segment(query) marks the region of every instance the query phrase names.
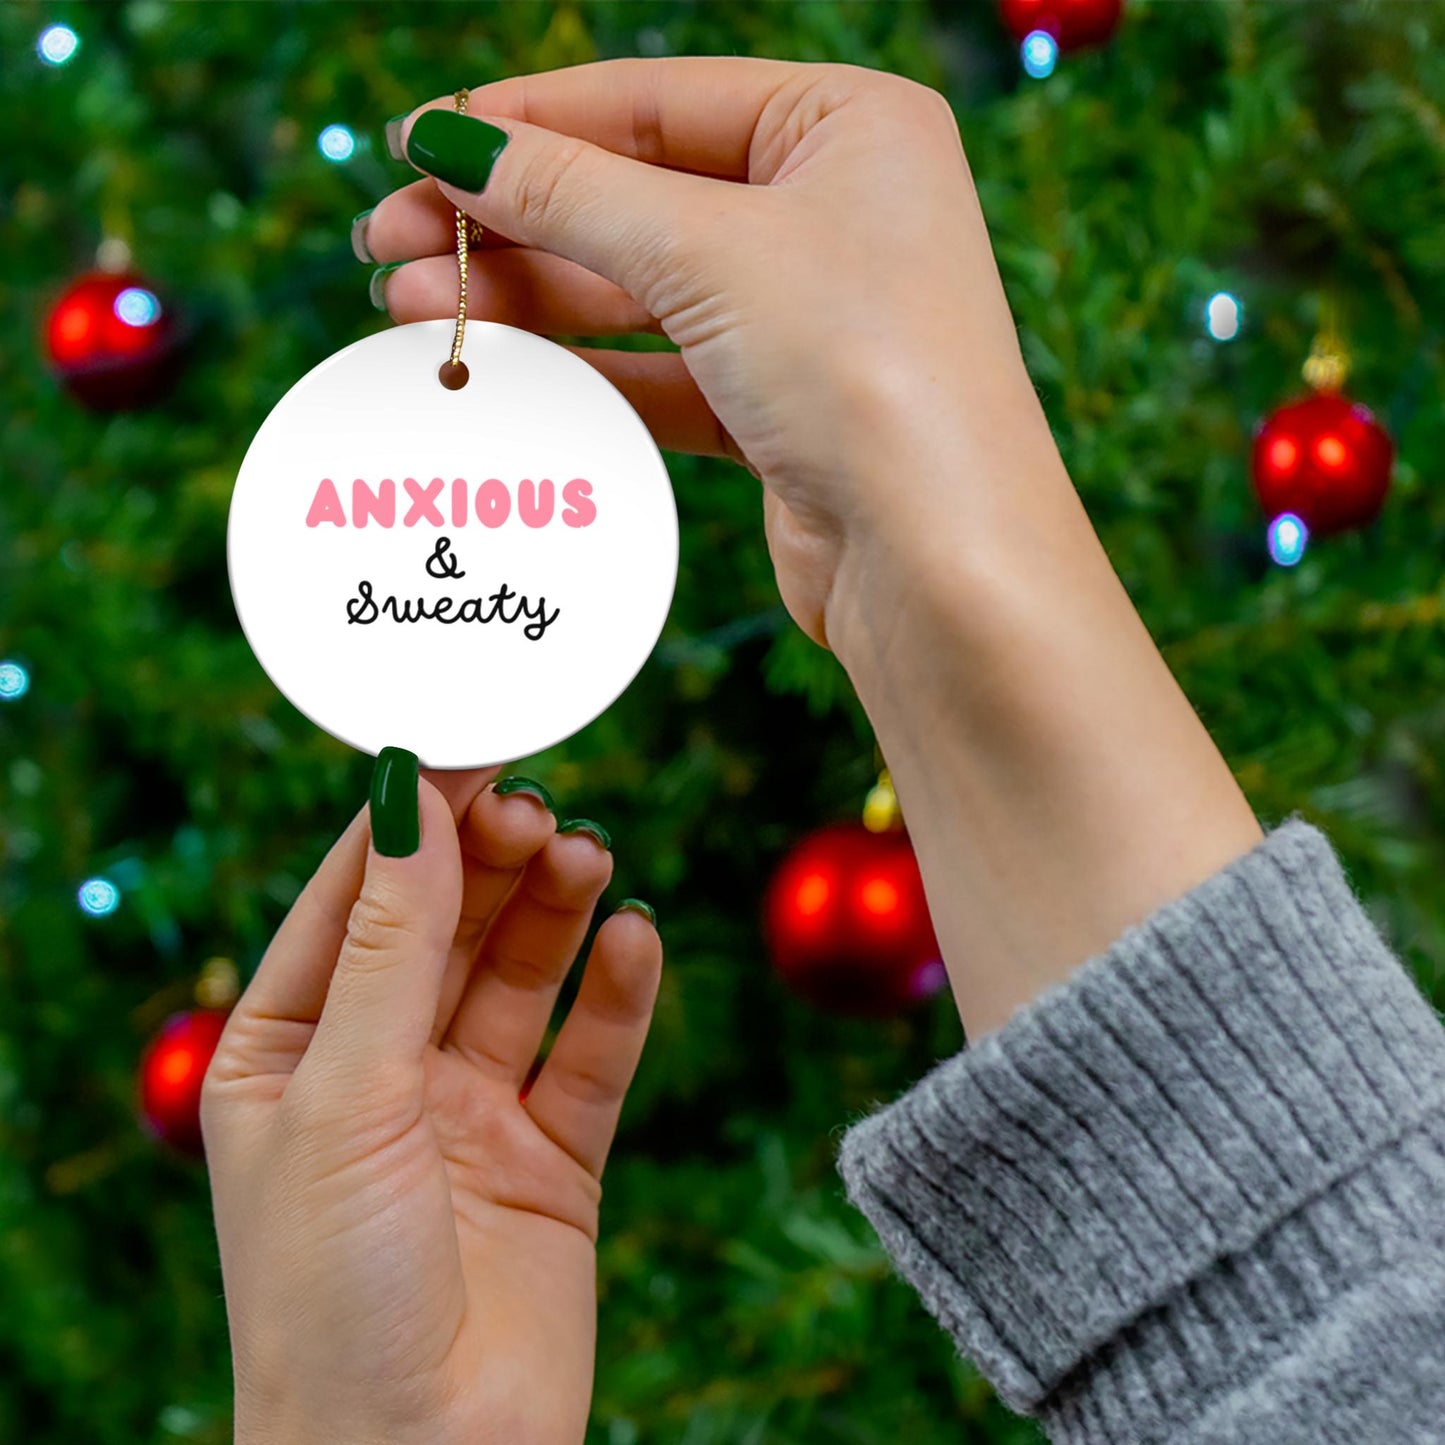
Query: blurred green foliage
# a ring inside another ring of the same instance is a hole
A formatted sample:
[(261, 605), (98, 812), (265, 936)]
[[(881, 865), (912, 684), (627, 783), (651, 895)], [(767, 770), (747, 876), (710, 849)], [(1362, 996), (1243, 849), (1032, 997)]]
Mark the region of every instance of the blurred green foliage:
[[(1437, 5), (1133, 3), (1116, 43), (1027, 82), (987, 3), (302, 4), (16, 4), (0, 9), (0, 352), (5, 374), (0, 516), (0, 652), (30, 667), (33, 690), (0, 714), (0, 1441), (102, 1445), (230, 1439), (225, 1319), (203, 1172), (158, 1150), (133, 1122), (133, 1067), (144, 1041), (215, 952), (250, 966), (329, 840), (364, 798), (369, 762), (323, 736), (277, 697), (238, 632), (224, 576), (229, 488), (248, 439), (277, 397), (322, 357), (379, 326), (346, 240), (350, 217), (408, 178), (379, 145), (384, 118), (461, 84), (603, 56), (708, 52), (844, 61), (893, 69), (942, 88), (954, 103), (1031, 365), (1078, 486), (1133, 597), (1266, 820), (1300, 809), (1331, 830), (1378, 918), (1439, 999), (1445, 952), (1442, 591), (1442, 375), (1445, 16)], [(525, 766), (618, 839), (615, 893), (656, 901), (671, 958), (656, 1027), (607, 1181), (595, 1441), (598, 1445), (1031, 1441), (895, 1280), (832, 1173), (837, 1129), (960, 1044), (949, 1004), (884, 1026), (833, 1021), (784, 996), (766, 968), (755, 909), (772, 864), (795, 836), (859, 805), (875, 766), (870, 735), (837, 666), (786, 623), (762, 543), (756, 483), (725, 464), (670, 458), (683, 521), (681, 586), (662, 644), (634, 688), (586, 732)], [(1401, 447), (1394, 494), (1375, 529), (1313, 548), (1297, 570), (1270, 569), (1245, 474), (1251, 424), (1292, 391), (1325, 296), (1337, 300), (1355, 353), (1354, 393), (1377, 408)], [(195, 328), (183, 381), (158, 409), (102, 419), (79, 410), (43, 369), (38, 335), (46, 304), (116, 234)], [(1204, 339), (1203, 304), (1221, 286), (1244, 299), (1246, 331), (1226, 346)], [(74, 889), (95, 872), (122, 885), (122, 908), (105, 921), (81, 916)], [(72, 23), (83, 45), (63, 69), (36, 61), (34, 39), (52, 21)], [(327, 164), (314, 140), (333, 121), (362, 138), (352, 161)]]

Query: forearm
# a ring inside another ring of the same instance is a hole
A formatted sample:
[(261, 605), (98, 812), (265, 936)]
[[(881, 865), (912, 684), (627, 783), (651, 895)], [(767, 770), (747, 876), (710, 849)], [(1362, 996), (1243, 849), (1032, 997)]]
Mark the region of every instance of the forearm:
[[(989, 430), (934, 423), (903, 437), (879, 426), (876, 467), (888, 480), (889, 509), (845, 550), (828, 613), (829, 639), (849, 672), (879, 737), (917, 851), (938, 936), (968, 1035), (984, 1033), (1166, 901), (1176, 898), (1257, 842), (1261, 832), (1229, 769), (1165, 665), (1106, 558), (1059, 459), (1034, 397), (1015, 389), (996, 396)], [(935, 488), (899, 488), (897, 477), (950, 478), (947, 502)], [(915, 414), (948, 417), (946, 397)]]

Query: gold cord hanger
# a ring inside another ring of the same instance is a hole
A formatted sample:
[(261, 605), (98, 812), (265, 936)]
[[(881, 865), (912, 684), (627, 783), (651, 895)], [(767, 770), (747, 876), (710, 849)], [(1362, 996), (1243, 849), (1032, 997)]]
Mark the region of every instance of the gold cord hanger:
[[(459, 282), (459, 299), (453, 340), (449, 359), (439, 368), (438, 377), (442, 385), (451, 391), (465, 387), (469, 378), (468, 369), (461, 358), (467, 315), (469, 250), (472, 245), (480, 245), (484, 231), (479, 223), (458, 208), (455, 213), (456, 247)], [(454, 109), (459, 114), (465, 114), (469, 103), (469, 90), (459, 89), (454, 94)]]

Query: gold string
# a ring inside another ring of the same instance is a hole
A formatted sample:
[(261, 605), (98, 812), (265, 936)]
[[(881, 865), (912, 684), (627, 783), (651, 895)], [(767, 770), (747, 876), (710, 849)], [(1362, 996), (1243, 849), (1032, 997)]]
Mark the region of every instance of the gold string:
[[(468, 377), (467, 369), (461, 358), (467, 315), (469, 249), (471, 244), (480, 242), (483, 228), (459, 209), (455, 211), (456, 248), (459, 283), (459, 297), (456, 322), (449, 360), (439, 371), (439, 380), (449, 389), (458, 389), (466, 384)], [(454, 95), (454, 107), (457, 113), (465, 115), (469, 102), (469, 90), (459, 88)]]

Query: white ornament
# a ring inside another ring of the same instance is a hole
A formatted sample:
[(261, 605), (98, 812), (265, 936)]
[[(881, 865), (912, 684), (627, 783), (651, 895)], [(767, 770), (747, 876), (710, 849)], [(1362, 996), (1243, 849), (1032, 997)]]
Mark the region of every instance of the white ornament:
[(431, 768), (479, 767), (525, 757), (572, 735), (605, 710), (642, 667), (664, 624), (677, 577), (678, 531), (675, 503), (662, 458), (642, 421), (615, 388), (583, 359), (531, 333), (492, 323), (468, 322), (462, 356), (471, 380), (457, 391), (444, 388), (436, 373), (450, 351), (451, 320), (395, 327), (356, 343), (317, 366), (285, 395), (261, 426), (243, 461), (230, 507), (228, 557), (233, 599), (248, 641), (273, 682), (298, 709), (335, 737), (372, 754), (389, 745), (411, 749)]

